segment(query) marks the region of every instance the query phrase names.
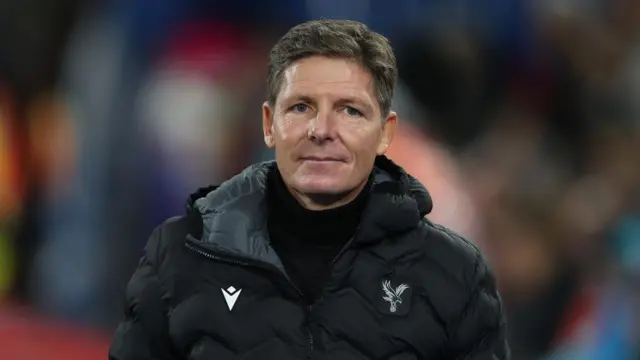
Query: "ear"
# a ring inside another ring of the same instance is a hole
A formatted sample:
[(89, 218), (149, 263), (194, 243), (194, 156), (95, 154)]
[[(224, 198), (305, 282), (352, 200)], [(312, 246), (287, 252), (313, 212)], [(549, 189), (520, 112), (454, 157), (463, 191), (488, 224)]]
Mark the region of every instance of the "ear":
[(262, 106), (262, 123), (264, 139), (265, 144), (270, 148), (275, 148), (275, 141), (273, 135), (274, 126), (273, 121), (273, 110), (268, 103), (265, 101)]
[(396, 126), (397, 126), (398, 118), (396, 113), (392, 111), (387, 117), (384, 121), (383, 125), (382, 134), (380, 141), (378, 145), (377, 152), (378, 155), (382, 155), (386, 152), (392, 141), (395, 134)]

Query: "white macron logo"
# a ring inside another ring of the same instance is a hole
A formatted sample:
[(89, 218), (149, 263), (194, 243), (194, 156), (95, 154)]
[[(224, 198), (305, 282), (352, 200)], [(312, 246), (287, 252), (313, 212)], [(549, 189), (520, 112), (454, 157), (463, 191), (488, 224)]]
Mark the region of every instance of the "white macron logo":
[(390, 303), (390, 312), (395, 313), (397, 309), (398, 304), (401, 304), (403, 300), (401, 296), (410, 287), (405, 284), (401, 284), (395, 289), (392, 288), (391, 281), (387, 280), (382, 282), (382, 288), (385, 293), (384, 300)]
[(226, 302), (229, 308), (229, 310), (232, 310), (242, 290), (242, 289), (237, 290), (232, 286), (231, 286), (226, 289), (221, 289), (224, 296)]

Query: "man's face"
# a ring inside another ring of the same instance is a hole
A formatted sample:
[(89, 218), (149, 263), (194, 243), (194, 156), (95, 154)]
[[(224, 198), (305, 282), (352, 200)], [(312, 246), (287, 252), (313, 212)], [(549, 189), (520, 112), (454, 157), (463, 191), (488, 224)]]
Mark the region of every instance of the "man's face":
[(266, 102), (263, 106), (263, 127), (266, 145), (275, 149), (276, 160), (286, 185), (299, 195), (348, 197), (350, 193), (357, 192), (366, 182), (376, 156), (384, 153), (392, 139), (397, 117), (393, 112), (384, 118), (375, 95), (374, 82), (371, 74), (355, 62), (346, 59), (315, 56), (297, 61), (285, 71), (276, 103), (272, 108)]

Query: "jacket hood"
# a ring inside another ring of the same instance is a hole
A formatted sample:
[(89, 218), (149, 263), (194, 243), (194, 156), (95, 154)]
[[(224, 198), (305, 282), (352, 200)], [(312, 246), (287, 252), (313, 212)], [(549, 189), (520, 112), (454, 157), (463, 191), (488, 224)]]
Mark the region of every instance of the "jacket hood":
[[(218, 186), (201, 188), (190, 196), (187, 203), (187, 213), (191, 223), (190, 239), (215, 251), (270, 263), (283, 270), (281, 262), (269, 244), (266, 222), (266, 195), (268, 174), (276, 168), (275, 160), (251, 165), (242, 172)], [(415, 227), (422, 218), (432, 210), (432, 200), (427, 190), (422, 184), (385, 156), (378, 156), (375, 161), (373, 173), (374, 177), (370, 196), (353, 245), (380, 240), (388, 234), (406, 231)]]

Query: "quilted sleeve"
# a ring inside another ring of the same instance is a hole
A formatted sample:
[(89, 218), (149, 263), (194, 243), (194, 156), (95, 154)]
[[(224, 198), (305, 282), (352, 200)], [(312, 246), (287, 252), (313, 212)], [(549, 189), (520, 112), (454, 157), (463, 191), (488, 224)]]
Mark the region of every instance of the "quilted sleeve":
[(510, 359), (510, 352), (506, 337), (506, 322), (501, 299), (497, 291), (495, 278), (480, 253), (478, 252), (471, 290), (471, 294), (464, 309), (460, 315), (458, 325), (451, 336), (451, 345), (449, 349), (454, 359), (477, 360), (505, 360)]
[(162, 285), (157, 273), (156, 264), (158, 264), (162, 234), (160, 226), (153, 231), (146, 246), (144, 254), (139, 263), (126, 288), (126, 306), (124, 319), (120, 323), (116, 331), (109, 350), (109, 360), (163, 360), (176, 359), (170, 346), (168, 335), (166, 310), (162, 299), (163, 295)]

